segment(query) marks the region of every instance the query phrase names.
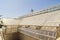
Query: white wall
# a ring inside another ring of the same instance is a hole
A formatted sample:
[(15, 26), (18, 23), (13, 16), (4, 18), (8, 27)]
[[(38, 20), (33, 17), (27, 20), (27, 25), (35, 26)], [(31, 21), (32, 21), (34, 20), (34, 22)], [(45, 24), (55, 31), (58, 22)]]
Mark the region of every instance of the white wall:
[(34, 16), (24, 18), (20, 19), (16, 19), (8, 18), (3, 18), (3, 21), (4, 25), (34, 25), (47, 26), (59, 26), (60, 22), (60, 9), (59, 11), (55, 11), (47, 13)]
[(47, 26), (59, 26), (60, 22), (60, 9), (59, 11), (55, 11), (43, 14), (34, 16), (23, 18), (21, 22), (20, 21), (20, 25), (34, 25)]
[(3, 18), (3, 24), (6, 25), (19, 25), (20, 21), (21, 20), (10, 18)]

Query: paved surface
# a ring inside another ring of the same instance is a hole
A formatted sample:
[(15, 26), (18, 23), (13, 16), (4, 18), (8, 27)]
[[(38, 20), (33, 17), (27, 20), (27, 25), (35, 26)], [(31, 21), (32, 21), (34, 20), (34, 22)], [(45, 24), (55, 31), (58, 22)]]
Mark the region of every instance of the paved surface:
[(59, 40), (60, 40), (60, 36), (59, 38), (56, 39)]
[(1, 36), (0, 35), (0, 40), (2, 40)]

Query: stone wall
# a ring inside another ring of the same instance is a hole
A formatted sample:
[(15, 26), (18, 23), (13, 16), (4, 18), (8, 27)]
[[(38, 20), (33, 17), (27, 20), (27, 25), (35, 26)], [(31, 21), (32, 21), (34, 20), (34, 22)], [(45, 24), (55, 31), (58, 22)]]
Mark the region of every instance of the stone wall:
[(18, 32), (14, 33), (4, 34), (4, 39), (7, 40), (19, 40), (19, 33)]
[(60, 37), (60, 27), (57, 27), (57, 38)]
[(19, 25), (6, 25), (6, 29), (4, 33), (4, 39), (7, 40), (19, 40), (18, 35), (19, 37), (18, 29)]

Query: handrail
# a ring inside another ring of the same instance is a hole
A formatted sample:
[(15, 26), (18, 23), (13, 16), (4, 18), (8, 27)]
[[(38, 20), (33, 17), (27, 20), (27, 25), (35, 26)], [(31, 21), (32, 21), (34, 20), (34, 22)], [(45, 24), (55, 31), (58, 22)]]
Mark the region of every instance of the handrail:
[[(55, 37), (54, 35), (52, 36), (53, 35), (49, 35), (49, 32), (51, 31), (41, 30), (37, 31), (39, 30), (33, 30), (26, 28), (20, 28), (19, 31), (20, 32), (26, 35), (33, 36), (34, 38), (40, 38), (42, 36), (51, 38), (56, 39), (56, 32), (52, 32), (55, 33)], [(44, 32), (42, 31), (46, 31), (48, 34), (44, 34)], [(40, 31), (41, 31), (41, 32), (40, 33)], [(43, 33), (42, 34), (42, 32), (43, 32)], [(38, 37), (36, 37), (36, 36), (37, 36)]]
[(41, 14), (45, 14), (46, 13), (55, 11), (60, 10), (60, 5), (56, 5), (58, 6), (54, 6), (50, 8), (49, 8), (36, 12), (34, 12), (30, 14), (25, 15), (20, 17), (21, 18), (29, 17)]

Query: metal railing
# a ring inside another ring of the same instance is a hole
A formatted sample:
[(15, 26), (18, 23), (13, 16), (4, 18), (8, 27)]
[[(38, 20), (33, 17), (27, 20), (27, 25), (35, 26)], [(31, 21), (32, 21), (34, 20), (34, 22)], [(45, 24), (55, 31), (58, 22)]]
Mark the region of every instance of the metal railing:
[(43, 10), (36, 12), (34, 12), (30, 14), (25, 15), (19, 18), (21, 18), (29, 17), (41, 14), (45, 14), (46, 13), (55, 11), (60, 10), (60, 5), (56, 5), (58, 6), (54, 6)]
[(37, 39), (44, 39), (42, 40), (46, 39), (46, 40), (50, 39), (55, 40), (56, 38), (56, 32), (43, 30), (34, 30), (26, 28), (19, 28), (19, 32), (29, 36), (33, 37)]

